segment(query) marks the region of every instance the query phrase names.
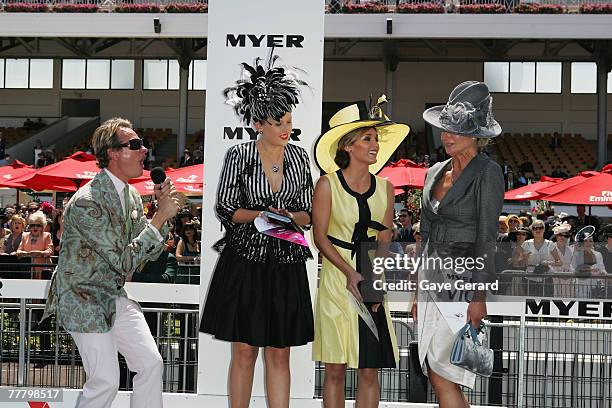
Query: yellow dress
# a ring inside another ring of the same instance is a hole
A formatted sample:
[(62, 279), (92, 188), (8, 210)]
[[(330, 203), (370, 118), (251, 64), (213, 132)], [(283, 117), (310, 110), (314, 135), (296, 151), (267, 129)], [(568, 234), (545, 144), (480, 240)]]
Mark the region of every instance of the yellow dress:
[[(395, 367), (399, 358), (396, 338), (387, 305), (386, 298), (375, 314), (368, 308), (378, 329), (379, 341), (374, 337), (349, 301), (350, 292), (346, 289), (346, 276), (324, 256), (315, 308), (315, 337), (313, 347), (313, 360), (328, 363), (342, 363), (354, 368), (372, 368)], [(328, 230), (328, 236), (344, 260), (359, 271), (355, 261), (359, 258), (359, 244), (365, 241), (375, 241), (378, 231), (384, 230), (383, 221), (387, 205), (387, 180), (371, 175), (371, 188), (363, 195), (350, 190), (342, 175), (342, 171), (338, 172), (326, 175), (331, 187), (332, 204)]]

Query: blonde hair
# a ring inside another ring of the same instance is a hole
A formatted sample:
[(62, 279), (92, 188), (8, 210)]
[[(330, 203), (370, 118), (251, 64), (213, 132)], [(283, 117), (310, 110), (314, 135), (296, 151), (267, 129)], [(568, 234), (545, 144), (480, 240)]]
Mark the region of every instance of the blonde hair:
[(533, 227), (536, 226), (540, 226), (546, 229), (546, 225), (545, 225), (544, 221), (540, 220), (541, 219), (536, 219), (531, 223), (530, 227), (533, 231)]
[(25, 219), (18, 214), (15, 214), (10, 218), (9, 225), (13, 223), (14, 222), (21, 223), (23, 227), (26, 223)]
[(519, 215), (512, 214), (507, 217), (508, 224), (510, 221), (511, 220), (517, 220), (520, 226), (522, 226), (522, 220), (517, 216)]
[(485, 151), (487, 146), (492, 143), (490, 138), (477, 138), (477, 147), (479, 152), (481, 152)]
[(98, 167), (103, 168), (107, 167), (109, 163), (109, 158), (107, 153), (107, 149), (116, 147), (119, 143), (119, 139), (117, 135), (117, 130), (120, 128), (127, 128), (132, 129), (132, 123), (126, 119), (116, 117), (107, 120), (96, 129), (92, 137), (92, 147), (98, 162)]

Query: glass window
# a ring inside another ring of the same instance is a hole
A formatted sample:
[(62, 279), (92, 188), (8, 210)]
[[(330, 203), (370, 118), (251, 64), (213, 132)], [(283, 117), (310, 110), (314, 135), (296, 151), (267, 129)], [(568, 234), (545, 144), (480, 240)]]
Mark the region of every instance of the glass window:
[(158, 89), (168, 89), (168, 60), (143, 60), (143, 89), (149, 89), (153, 90)]
[(608, 73), (607, 88), (607, 93), (612, 93), (612, 73)]
[(86, 60), (82, 59), (64, 59), (62, 65), (62, 88), (69, 89), (85, 89), (85, 82)]
[(134, 89), (134, 60), (112, 60), (111, 79), (111, 89)]
[(206, 60), (194, 60), (190, 66), (190, 76), (189, 74), (190, 82), (190, 90), (206, 90)]
[(110, 89), (110, 60), (87, 60), (87, 72), (86, 89)]
[(180, 81), (179, 80), (179, 74), (180, 68), (177, 60), (169, 60), (168, 83), (167, 89), (172, 90), (178, 90)]
[(562, 64), (559, 62), (538, 62), (536, 65), (536, 92), (541, 93), (561, 93), (562, 89)]
[(4, 88), (4, 59), (0, 59), (0, 88)]
[(571, 93), (596, 93), (597, 86), (596, 73), (597, 71), (595, 63), (587, 62), (575, 62), (571, 64)]
[(509, 74), (509, 64), (506, 62), (484, 62), (484, 81), (489, 88), (490, 92), (508, 92)]
[(535, 92), (535, 62), (510, 62), (510, 92), (515, 92), (524, 93)]
[(5, 59), (5, 88), (28, 88), (29, 60), (27, 59)]
[(46, 89), (53, 89), (53, 59), (31, 59), (30, 62), (30, 71), (29, 73), (30, 81), (29, 88)]

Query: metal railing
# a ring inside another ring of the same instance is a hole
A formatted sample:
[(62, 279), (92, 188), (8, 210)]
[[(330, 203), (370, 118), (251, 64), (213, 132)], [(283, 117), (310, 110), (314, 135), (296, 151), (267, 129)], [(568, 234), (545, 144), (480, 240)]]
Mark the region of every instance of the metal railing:
[[(477, 377), (474, 390), (463, 389), (472, 405), (482, 405), (511, 407), (552, 408), (562, 407), (573, 408), (609, 408), (612, 394), (612, 328), (609, 323), (565, 323), (555, 319), (541, 319), (537, 321), (525, 319), (506, 319), (499, 323), (487, 322), (488, 345), (494, 350), (495, 362), (493, 375), (489, 378)], [(380, 369), (381, 400), (392, 402), (437, 402), (433, 391), (427, 380), (416, 372), (409, 347), (409, 342), (416, 339), (416, 328), (412, 319), (397, 314), (393, 320), (398, 340), (400, 359), (397, 369)], [(354, 399), (356, 394), (357, 374), (355, 369), (347, 369), (345, 391), (347, 399)], [(324, 364), (316, 364), (315, 398), (322, 398), (324, 375)]]
[[(478, 377), (474, 390), (465, 390), (472, 404), (479, 405), (540, 408), (559, 407), (609, 408), (612, 395), (612, 327), (610, 321), (563, 318), (492, 316), (487, 325), (488, 344), (495, 352), (495, 363), (493, 376), (487, 379)], [(41, 301), (28, 301), (24, 299), (3, 299), (0, 305), (0, 386), (19, 386), (81, 388), (85, 381), (85, 375), (79, 354), (70, 335), (57, 326), (52, 318), (40, 326), (38, 322), (44, 306)], [(198, 305), (142, 304), (145, 316), (164, 361), (163, 391), (191, 393), (196, 392), (198, 355)], [(405, 402), (435, 402), (435, 396), (426, 379), (417, 373), (414, 357), (410, 352), (409, 343), (417, 339), (416, 326), (407, 312), (393, 312), (393, 322), (398, 342), (400, 359), (397, 368), (380, 370), (381, 397), (382, 401)], [(355, 370), (348, 369), (345, 390), (347, 399), (355, 399), (357, 376)], [(120, 389), (132, 390), (131, 375), (122, 357), (120, 363)], [(317, 363), (315, 367), (315, 398), (321, 398), (324, 376), (324, 365)], [(509, 275), (510, 279), (539, 276), (523, 272), (518, 276)], [(200, 267), (184, 265), (193, 268), (193, 274), (185, 273), (193, 278)], [(607, 276), (596, 276), (592, 281), (609, 280)], [(567, 278), (567, 274), (550, 274), (557, 275)], [(541, 276), (549, 279), (548, 273)]]
[[(13, 262), (5, 262), (8, 257), (0, 257), (0, 278), (7, 279), (35, 279), (35, 272), (41, 272), (42, 279), (50, 279), (53, 271), (56, 265), (55, 263), (44, 264), (32, 263), (29, 258), (24, 258), (18, 259), (14, 256)], [(192, 284), (199, 285), (200, 279), (200, 265), (192, 263), (178, 263), (178, 267), (174, 283), (181, 284)], [(55, 262), (57, 257), (53, 257)]]
[[(41, 324), (37, 323), (41, 316), (44, 305), (36, 303), (26, 303), (25, 298), (16, 303), (6, 302), (0, 304), (0, 386), (20, 386), (81, 388), (85, 381), (85, 376), (80, 355), (70, 335), (56, 325), (54, 319), (49, 319)], [(163, 392), (192, 393), (196, 392), (197, 376), (198, 314), (197, 305), (176, 305), (172, 307), (156, 307), (150, 304), (142, 304), (145, 317), (164, 361)], [(131, 390), (133, 373), (130, 372), (124, 358), (120, 356), (120, 390)]]

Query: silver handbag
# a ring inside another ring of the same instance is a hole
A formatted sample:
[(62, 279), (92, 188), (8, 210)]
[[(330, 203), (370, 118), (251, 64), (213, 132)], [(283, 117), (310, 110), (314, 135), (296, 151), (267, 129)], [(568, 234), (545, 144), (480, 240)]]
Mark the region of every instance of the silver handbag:
[[(460, 331), (457, 336), (454, 343), (450, 359), (452, 364), (458, 366), (481, 376), (490, 377), (493, 369), (493, 350), (483, 345), (478, 337), (478, 333), (474, 327), (468, 322)], [(485, 326), (482, 323), (480, 330)]]

